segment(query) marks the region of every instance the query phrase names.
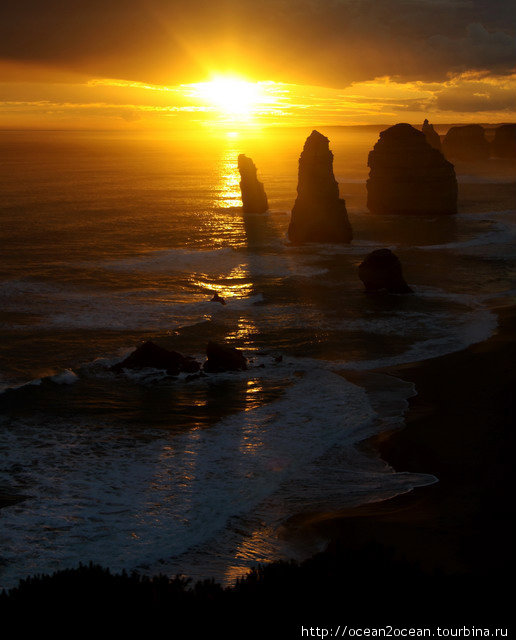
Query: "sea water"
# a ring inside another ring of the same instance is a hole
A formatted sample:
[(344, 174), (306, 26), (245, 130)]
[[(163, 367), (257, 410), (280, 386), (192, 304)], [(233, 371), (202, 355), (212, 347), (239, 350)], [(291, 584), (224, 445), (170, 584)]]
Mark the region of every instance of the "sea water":
[[(286, 233), (296, 192), (298, 158), (309, 129), (239, 135), (129, 135), (83, 132), (3, 132), (0, 175), (2, 252), (0, 284), (2, 340), (0, 344), (0, 488), (28, 496), (27, 500), (0, 510), (0, 587), (11, 587), (21, 578), (93, 561), (111, 568), (215, 578), (228, 584), (257, 563), (304, 553), (281, 534), (288, 519), (297, 513), (333, 510), (385, 499), (437, 480), (432, 475), (397, 472), (357, 444), (379, 431), (402, 425), (408, 398), (417, 392), (410, 383), (370, 370), (435, 357), (488, 338), (497, 329), (493, 306), (513, 296), (516, 211), (510, 197), (515, 168), (500, 160), (460, 169), (460, 214), (450, 217), (371, 216), (366, 208), (367, 153), (378, 137), (378, 128), (324, 130), (335, 156), (334, 168), (354, 231), (352, 244), (290, 246)], [(249, 360), (249, 371), (211, 375), (192, 380), (153, 370), (115, 374), (108, 369), (147, 339), (203, 361), (207, 341), (223, 341), (242, 350)], [(389, 246), (399, 257), (414, 295), (365, 295), (356, 267), (371, 250)], [(270, 211), (260, 216), (241, 213), (237, 159), (239, 152), (253, 157), (268, 195)], [(209, 302), (215, 291), (227, 300), (225, 306)]]

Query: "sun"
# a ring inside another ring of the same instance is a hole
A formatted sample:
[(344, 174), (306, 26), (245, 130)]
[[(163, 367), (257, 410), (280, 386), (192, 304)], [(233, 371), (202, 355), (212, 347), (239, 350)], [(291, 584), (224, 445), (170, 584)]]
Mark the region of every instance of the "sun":
[(267, 100), (261, 83), (248, 81), (234, 76), (217, 76), (208, 81), (189, 85), (192, 90), (191, 95), (202, 100), (215, 108), (222, 114), (227, 116), (246, 117), (251, 117), (260, 105)]

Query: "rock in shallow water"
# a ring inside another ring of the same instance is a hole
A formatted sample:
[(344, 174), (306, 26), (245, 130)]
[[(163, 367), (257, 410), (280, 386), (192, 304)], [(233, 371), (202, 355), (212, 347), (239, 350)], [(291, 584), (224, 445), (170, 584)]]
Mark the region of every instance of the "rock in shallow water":
[(157, 369), (166, 371), (168, 375), (177, 375), (182, 372), (187, 373), (194, 373), (200, 370), (200, 364), (191, 357), (186, 357), (177, 352), (168, 350), (155, 344), (155, 343), (148, 341), (139, 347), (125, 359), (110, 368), (113, 372), (120, 372), (124, 369), (130, 369), (135, 370), (149, 368)]
[(339, 188), (333, 172), (333, 154), (329, 148), (329, 139), (314, 130), (306, 141), (299, 160), (298, 185), (297, 189), (298, 195), (292, 211), (291, 220), (288, 231), (289, 240), (295, 244), (311, 242), (349, 243), (353, 237), (344, 200), (339, 198)]
[(215, 373), (227, 371), (247, 370), (247, 361), (240, 351), (235, 348), (222, 344), (210, 341), (206, 349), (207, 359), (203, 366), (204, 371), (210, 373)]
[(359, 265), (358, 274), (368, 292), (373, 292), (385, 290), (391, 293), (396, 293), (401, 294), (408, 293), (412, 293), (412, 289), (408, 286), (403, 277), (401, 264), (397, 256), (388, 249), (380, 249), (374, 251), (365, 258), (363, 262)]
[(442, 153), (428, 144), (424, 134), (408, 124), (400, 123), (389, 128), (380, 133), (380, 139), (369, 154), (368, 161), (370, 172), (367, 182), (367, 206), (372, 213), (385, 214), (453, 214), (457, 212), (457, 197), (458, 189), (454, 166), (445, 159)]
[(257, 169), (252, 160), (246, 157), (244, 153), (238, 156), (238, 167), (241, 177), (240, 186), (244, 213), (265, 213), (268, 209), (268, 200), (262, 183), (257, 178)]

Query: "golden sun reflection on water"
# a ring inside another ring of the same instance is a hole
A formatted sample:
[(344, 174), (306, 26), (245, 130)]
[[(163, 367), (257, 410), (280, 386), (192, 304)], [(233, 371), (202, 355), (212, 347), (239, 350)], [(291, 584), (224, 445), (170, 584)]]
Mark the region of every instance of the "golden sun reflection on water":
[[(231, 271), (229, 275), (220, 273), (220, 278), (223, 282), (216, 281), (211, 283), (209, 276), (198, 278), (192, 278), (190, 281), (191, 285), (212, 295), (216, 292), (228, 302), (232, 299), (238, 299), (247, 297), (253, 293), (253, 286), (251, 282), (242, 280), (248, 277), (247, 272), (246, 265), (240, 265)], [(237, 280), (235, 283), (233, 280)]]
[(219, 191), (217, 200), (215, 205), (224, 208), (233, 208), (242, 206), (241, 194), (239, 185), (240, 179), (238, 168), (238, 152), (236, 148), (230, 147), (226, 152), (222, 160), (219, 172)]
[[(246, 396), (246, 403), (245, 410), (248, 411), (257, 408), (262, 404), (263, 400), (256, 396), (265, 390), (260, 379), (247, 379)], [(248, 437), (252, 434), (254, 443), (257, 439), (256, 436), (258, 432), (255, 429), (251, 430), (248, 429), (244, 430), (244, 438), (248, 441), (251, 439)]]
[(229, 343), (236, 342), (247, 351), (256, 351), (257, 347), (253, 343), (252, 337), (260, 333), (255, 323), (251, 317), (245, 316), (239, 316), (235, 329), (227, 334), (227, 342)]
[(273, 537), (272, 529), (268, 528), (262, 529), (260, 528), (252, 533), (250, 537), (244, 538), (235, 551), (234, 556), (235, 564), (227, 567), (224, 573), (223, 583), (228, 586), (233, 584), (240, 578), (242, 578), (248, 574), (251, 566), (260, 563), (267, 563), (279, 560), (281, 556), (276, 548), (270, 542)]

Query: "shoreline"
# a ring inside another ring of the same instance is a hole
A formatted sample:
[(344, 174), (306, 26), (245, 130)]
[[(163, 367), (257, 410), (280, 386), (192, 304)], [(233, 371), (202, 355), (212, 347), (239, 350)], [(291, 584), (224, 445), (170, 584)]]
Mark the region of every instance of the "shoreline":
[(327, 539), (326, 549), (299, 562), (285, 560), (259, 566), (230, 588), (208, 580), (190, 586), (187, 579), (115, 574), (100, 566), (91, 565), (26, 579), (8, 593), (0, 594), (0, 609), (15, 618), (27, 612), (58, 615), (64, 609), (83, 615), (86, 610), (96, 620), (124, 620), (128, 610), (138, 611), (147, 620), (159, 616), (197, 638), (197, 632), (209, 635), (216, 627), (225, 630), (227, 637), (242, 638), (242, 628), (248, 638), (269, 637), (272, 628), (278, 637), (300, 637), (301, 628), (349, 624), (361, 629), (394, 624), (404, 629), (430, 627), (445, 625), (448, 629), (491, 630), (512, 628), (509, 581), (512, 576), (513, 538), (509, 525), (514, 503), (509, 481), (513, 465), (513, 425), (516, 409), (514, 382), (516, 376), (516, 307), (498, 309), (500, 325), (495, 335), (464, 350), (415, 364), (377, 370), (413, 383), (418, 393), (410, 398), (404, 426), (363, 441), (396, 470), (435, 474), (440, 480), (385, 501), (336, 512), (299, 515), (289, 534), (302, 534), (306, 540)]
[[(510, 518), (509, 507), (512, 497), (509, 491), (510, 460), (505, 458), (501, 467), (494, 462), (486, 469), (497, 473), (501, 484), (494, 492), (489, 479), (481, 471), (487, 450), (484, 444), (491, 434), (485, 427), (494, 412), (499, 436), (504, 436), (511, 423), (508, 407), (514, 414), (514, 402), (510, 399), (516, 377), (514, 330), (516, 326), (516, 307), (504, 306), (491, 309), (498, 317), (498, 327), (494, 335), (463, 350), (417, 362), (384, 367), (369, 371), (342, 371), (342, 375), (354, 384), (365, 386), (360, 377), (372, 373), (392, 376), (415, 386), (416, 394), (409, 398), (403, 426), (379, 433), (357, 445), (378, 456), (398, 472), (420, 473), (435, 476), (438, 482), (420, 486), (392, 498), (343, 510), (317, 513), (300, 513), (291, 517), (282, 528), (282, 537), (312, 549), (310, 557), (320, 549), (338, 545), (353, 549), (362, 547), (366, 543), (378, 543), (395, 549), (398, 554), (419, 565), (425, 571), (437, 570), (446, 573), (481, 572), (486, 575), (503, 566), (510, 548), (510, 534), (500, 545), (500, 531)], [(485, 544), (496, 548), (503, 562), (488, 561), (487, 552), (480, 559), (474, 548)], [(24, 500), (26, 496), (14, 495), (0, 487), (0, 508)], [(496, 410), (490, 401), (498, 384), (496, 373), (498, 360), (505, 372), (504, 383), (499, 390)], [(482, 510), (490, 502), (500, 525), (496, 533)], [(512, 448), (495, 439), (495, 455), (500, 448), (507, 454)], [(472, 457), (475, 446), (482, 452), (482, 461)], [(474, 442), (470, 441), (467, 426), (474, 424)], [(477, 403), (467, 407), (469, 395)], [(465, 451), (468, 463), (459, 460)], [(483, 396), (476, 387), (484, 387)]]
[(307, 541), (326, 540), (326, 547), (360, 548), (364, 543), (378, 543), (390, 547), (400, 556), (429, 572), (437, 571), (450, 575), (492, 576), (505, 570), (513, 559), (512, 533), (509, 524), (513, 515), (513, 498), (510, 486), (516, 405), (514, 394), (516, 375), (516, 305), (492, 308), (498, 316), (499, 326), (494, 335), (461, 351), (416, 363), (378, 369), (373, 372), (395, 376), (415, 385), (416, 395), (409, 398), (404, 427), (383, 432), (361, 443), (399, 472), (427, 473), (436, 476), (438, 481), (383, 501), (340, 511), (314, 514), (299, 514), (290, 519), (286, 534)]

